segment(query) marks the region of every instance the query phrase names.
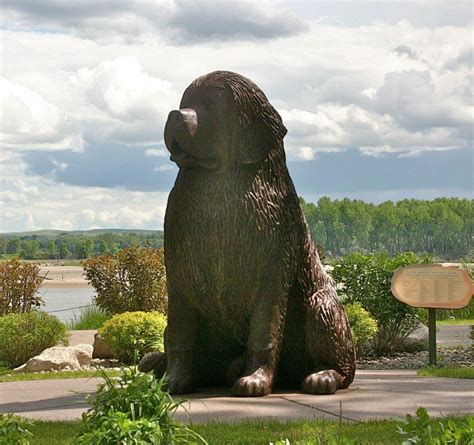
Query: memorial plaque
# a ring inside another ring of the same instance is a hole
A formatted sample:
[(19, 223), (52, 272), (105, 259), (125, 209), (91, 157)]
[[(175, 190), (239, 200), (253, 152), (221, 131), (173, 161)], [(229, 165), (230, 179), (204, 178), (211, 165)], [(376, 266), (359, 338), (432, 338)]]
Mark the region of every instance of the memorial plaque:
[(394, 296), (401, 301), (413, 307), (453, 309), (458, 309), (468, 305), (472, 296), (473, 289), (470, 274), (456, 266), (444, 266), (440, 264), (428, 264), (426, 265), (411, 265), (396, 270), (392, 279), (391, 290)]

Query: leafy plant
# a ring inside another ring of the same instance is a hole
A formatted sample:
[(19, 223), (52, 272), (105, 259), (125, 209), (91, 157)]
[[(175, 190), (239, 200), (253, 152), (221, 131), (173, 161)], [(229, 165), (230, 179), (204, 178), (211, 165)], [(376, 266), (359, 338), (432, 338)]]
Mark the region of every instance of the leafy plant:
[(42, 299), (37, 293), (44, 280), (45, 276), (40, 275), (40, 265), (32, 264), (22, 263), (15, 259), (8, 261), (0, 262), (0, 316), (11, 313), (22, 313), (37, 309), (44, 303)]
[(28, 445), (33, 435), (28, 428), (32, 426), (32, 422), (12, 414), (0, 414), (0, 444), (5, 445)]
[(0, 317), (0, 362), (4, 362), (10, 367), (15, 367), (25, 362), (45, 349), (56, 345), (61, 342), (67, 344), (68, 340), (66, 332), (66, 326), (54, 316), (43, 312), (31, 312), (29, 313), (10, 314)]
[(356, 303), (345, 304), (345, 311), (348, 318), (355, 346), (358, 353), (363, 354), (366, 350), (369, 344), (374, 338), (378, 332), (377, 321), (370, 315), (368, 311), (363, 308), (361, 304)]
[(387, 352), (397, 347), (399, 343), (415, 330), (420, 323), (419, 311), (397, 300), (391, 293), (391, 279), (396, 269), (410, 264), (420, 263), (418, 259), (414, 253), (404, 253), (390, 259), (387, 254), (380, 253), (375, 255), (358, 253), (354, 253), (344, 257), (335, 264), (332, 274), (335, 280), (343, 286), (344, 304), (358, 303), (376, 319), (378, 324), (378, 332), (373, 341), (373, 347), (376, 352)]
[(67, 323), (68, 329), (75, 330), (84, 330), (99, 329), (107, 320), (111, 318), (109, 314), (105, 312), (94, 304), (91, 304), (81, 311), (79, 315), (74, 315), (73, 319)]
[(416, 416), (414, 417), (407, 413), (405, 422), (400, 422), (397, 427), (398, 433), (404, 437), (403, 445), (412, 445), (416, 444), (425, 445), (472, 445), (474, 442), (474, 418), (469, 417), (456, 421), (453, 419), (448, 419), (441, 421), (431, 420), (425, 408), (419, 407), (416, 412)]
[(152, 350), (163, 351), (164, 345), (164, 331), (166, 327), (167, 321), (165, 316), (158, 312), (138, 312), (127, 312), (115, 315), (103, 324), (103, 325), (98, 331), (104, 340), (110, 347), (115, 356), (124, 363), (133, 363), (134, 360), (138, 360), (147, 352)]
[(149, 249), (132, 247), (123, 249), (114, 255), (104, 255), (90, 258), (84, 261), (83, 266), (87, 279), (97, 292), (95, 299), (96, 305), (107, 313), (114, 314), (129, 311), (158, 311), (167, 314), (166, 276), (163, 249)]
[(175, 402), (164, 389), (164, 379), (156, 380), (151, 373), (141, 373), (135, 368), (123, 369), (123, 374), (117, 379), (111, 379), (104, 372), (103, 377), (105, 382), (99, 385), (97, 395), (88, 399), (91, 409), (83, 415), (83, 431), (78, 440), (80, 445), (108, 445), (113, 443), (128, 444), (170, 444), (207, 443), (202, 437), (179, 422), (173, 419), (173, 414), (183, 402)]

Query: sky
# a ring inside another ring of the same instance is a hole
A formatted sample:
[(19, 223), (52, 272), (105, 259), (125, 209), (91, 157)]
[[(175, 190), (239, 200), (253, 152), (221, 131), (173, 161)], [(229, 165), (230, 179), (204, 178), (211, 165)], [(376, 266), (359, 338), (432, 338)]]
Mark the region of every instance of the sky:
[(169, 111), (178, 108), (182, 92), (196, 77), (218, 69), (235, 71), (255, 81), (282, 116), (288, 131), (285, 142), (289, 170), (299, 195), (314, 203), (321, 197), (361, 199), (376, 203), (391, 200), (448, 197), (472, 198), (473, 173), (473, 87), (472, 2), (426, 0), (386, 2), (203, 1), (103, 0), (0, 0), (0, 58), (1, 232), (47, 229), (67, 230), (105, 228), (162, 229), (167, 198), (178, 172), (164, 147), (163, 128)]

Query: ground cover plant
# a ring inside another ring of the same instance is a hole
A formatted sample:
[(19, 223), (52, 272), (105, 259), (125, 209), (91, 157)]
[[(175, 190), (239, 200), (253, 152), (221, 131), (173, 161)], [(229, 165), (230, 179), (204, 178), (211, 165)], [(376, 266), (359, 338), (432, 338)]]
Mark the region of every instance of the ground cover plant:
[(167, 314), (166, 277), (163, 249), (149, 249), (134, 247), (122, 249), (114, 255), (105, 255), (89, 258), (83, 262), (84, 273), (88, 281), (95, 288), (97, 295), (93, 298), (98, 307), (108, 314), (115, 314), (130, 311), (157, 311)]
[(397, 427), (397, 431), (403, 438), (403, 445), (413, 445), (417, 444), (424, 445), (472, 445), (474, 442), (474, 418), (465, 416), (457, 422), (452, 419), (431, 419), (428, 414), (425, 408), (421, 407), (417, 409), (415, 417), (407, 413), (405, 422), (400, 422)]
[(173, 418), (173, 414), (182, 403), (174, 401), (164, 389), (164, 379), (158, 380), (150, 373), (141, 373), (135, 368), (126, 368), (118, 379), (112, 379), (103, 374), (105, 382), (99, 385), (97, 395), (88, 399), (91, 409), (83, 415), (83, 423), (81, 432), (78, 439), (78, 443), (84, 445), (106, 445), (118, 443), (127, 444), (200, 444), (207, 443), (201, 436)]
[(81, 310), (81, 311), (78, 315), (74, 315), (72, 320), (67, 323), (68, 330), (90, 330), (99, 329), (107, 320), (111, 318), (111, 315), (101, 309), (94, 304), (92, 304)]
[(117, 314), (105, 322), (98, 331), (104, 340), (110, 347), (115, 357), (124, 363), (129, 364), (139, 361), (145, 353), (152, 351), (164, 351), (164, 331), (166, 327), (167, 321), (166, 317), (160, 312), (147, 312), (137, 311), (135, 312), (126, 312), (122, 314)]
[(19, 416), (8, 414), (0, 414), (0, 444), (5, 445), (28, 445), (33, 435), (30, 429), (33, 423)]
[[(302, 420), (285, 422), (273, 421), (253, 421), (233, 423), (218, 422), (206, 424), (193, 424), (192, 428), (211, 445), (268, 445), (268, 443), (288, 440), (293, 445), (299, 441), (304, 441), (311, 444), (329, 444), (348, 445), (348, 439), (364, 445), (400, 445), (406, 437), (400, 434), (396, 428), (404, 421), (390, 420), (377, 420), (358, 422), (345, 422), (322, 420)], [(33, 433), (32, 445), (68, 445), (75, 443), (75, 438), (81, 430), (81, 421), (69, 422), (35, 421), (30, 429)], [(447, 417), (433, 418), (432, 421), (446, 423), (452, 421), (456, 425), (462, 425), (472, 421), (473, 416), (459, 416), (455, 417)]]
[[(0, 382), (26, 381), (33, 380), (69, 379), (80, 378), (84, 378), (101, 377), (101, 374), (98, 369), (78, 370), (65, 371), (49, 372), (13, 373), (9, 370), (0, 371)], [(104, 369), (103, 371), (110, 377), (116, 377), (120, 375), (120, 371), (112, 369)]]
[(474, 379), (474, 368), (470, 367), (471, 368), (464, 367), (460, 368), (444, 367), (426, 367), (428, 368), (423, 368), (417, 371), (417, 375), (422, 376), (438, 377), (453, 378)]
[(0, 361), (9, 367), (13, 368), (24, 363), (29, 359), (39, 354), (45, 349), (56, 345), (59, 343), (68, 344), (68, 337), (66, 331), (66, 326), (54, 316), (46, 313), (33, 311), (29, 313), (8, 314), (0, 317)]

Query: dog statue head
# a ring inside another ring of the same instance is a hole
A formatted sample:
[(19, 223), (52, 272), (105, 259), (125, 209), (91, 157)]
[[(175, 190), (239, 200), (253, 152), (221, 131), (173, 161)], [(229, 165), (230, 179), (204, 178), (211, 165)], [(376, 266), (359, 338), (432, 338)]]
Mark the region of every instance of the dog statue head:
[(287, 131), (280, 116), (257, 85), (250, 80), (238, 74), (227, 71), (215, 71), (197, 79), (184, 91), (179, 110), (170, 111), (165, 128), (165, 143), (171, 154), (171, 159), (181, 168), (191, 168), (202, 167), (208, 169), (226, 168), (235, 164), (254, 164), (264, 161), (272, 152), (284, 159), (283, 139)]

